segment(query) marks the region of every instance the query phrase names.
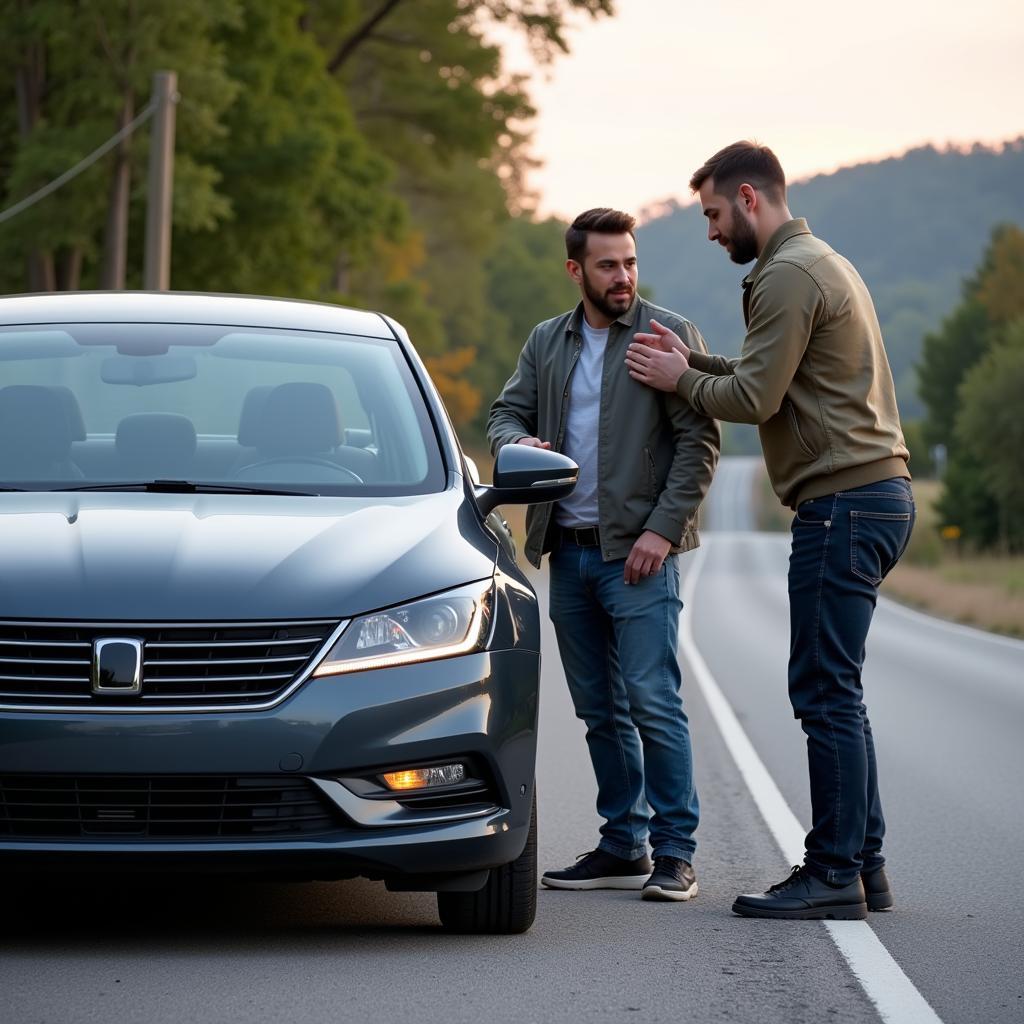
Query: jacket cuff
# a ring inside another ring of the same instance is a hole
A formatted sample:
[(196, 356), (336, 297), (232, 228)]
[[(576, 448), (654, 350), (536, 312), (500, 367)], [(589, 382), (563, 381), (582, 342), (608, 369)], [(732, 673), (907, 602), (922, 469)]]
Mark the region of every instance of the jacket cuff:
[(521, 439), (530, 435), (524, 432), (518, 432), (509, 434), (497, 439), (492, 450), (492, 454), (495, 458), (499, 449), (505, 445), (517, 443)]
[(679, 396), (692, 405), (691, 397), (694, 389), (698, 381), (708, 375), (691, 365), (680, 377), (676, 386), (676, 391)]
[(702, 372), (710, 372), (712, 363), (710, 355), (695, 349), (691, 349), (688, 359), (689, 366), (693, 369)]
[(644, 529), (649, 530), (658, 534), (670, 542), (673, 547), (680, 545), (685, 528), (685, 524), (663, 512), (655, 509), (645, 522)]

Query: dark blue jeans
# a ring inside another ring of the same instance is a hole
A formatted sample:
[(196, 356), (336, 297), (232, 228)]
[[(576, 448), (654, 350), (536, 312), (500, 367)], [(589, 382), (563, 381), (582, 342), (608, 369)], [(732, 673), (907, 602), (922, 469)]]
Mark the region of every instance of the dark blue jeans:
[(692, 773), (692, 759), (688, 722), (680, 697), (681, 675), (676, 653), (680, 610), (678, 562), (675, 556), (668, 557), (659, 573), (628, 586), (623, 581), (625, 559), (603, 562), (600, 549), (568, 543), (556, 548), (550, 556), (550, 613), (576, 715), (587, 725), (586, 739), (598, 786), (597, 811), (604, 819), (599, 847), (616, 856), (632, 860), (646, 853), (648, 829), (654, 854), (693, 860), (699, 811)]
[(805, 863), (812, 873), (833, 884), (846, 884), (884, 863), (882, 848), (885, 825), (880, 801), (872, 731), (863, 700), (861, 677), (867, 636), (881, 582), (901, 556), (909, 540), (916, 514), (909, 482), (899, 477), (800, 503), (793, 521), (789, 581), (791, 636), (789, 691), (792, 707), (807, 737), (813, 825), (806, 839)]

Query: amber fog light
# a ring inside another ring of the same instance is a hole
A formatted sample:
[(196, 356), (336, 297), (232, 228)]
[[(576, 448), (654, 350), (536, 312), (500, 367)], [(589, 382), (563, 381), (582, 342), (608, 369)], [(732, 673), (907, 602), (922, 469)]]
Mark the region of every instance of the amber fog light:
[(381, 776), (389, 789), (401, 791), (416, 790), (440, 786), (446, 786), (460, 783), (466, 780), (465, 764), (460, 763), (439, 766), (411, 769), (385, 773)]

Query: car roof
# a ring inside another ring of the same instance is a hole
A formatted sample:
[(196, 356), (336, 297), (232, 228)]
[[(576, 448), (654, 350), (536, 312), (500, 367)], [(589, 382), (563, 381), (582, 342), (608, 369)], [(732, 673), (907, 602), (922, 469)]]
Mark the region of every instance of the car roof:
[(0, 326), (82, 322), (105, 323), (190, 323), (321, 331), (393, 339), (395, 333), (381, 314), (331, 304), (277, 298), (208, 293), (122, 291), (47, 293), (0, 297)]

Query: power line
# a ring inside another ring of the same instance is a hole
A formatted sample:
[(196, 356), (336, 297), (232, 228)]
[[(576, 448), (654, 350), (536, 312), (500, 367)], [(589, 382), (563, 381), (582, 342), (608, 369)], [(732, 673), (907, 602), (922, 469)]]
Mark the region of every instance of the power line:
[(154, 114), (157, 104), (152, 101), (131, 121), (94, 151), (67, 171), (29, 196), (0, 213), (0, 224), (9, 219), (43, 199), (64, 185), (97, 161)]

